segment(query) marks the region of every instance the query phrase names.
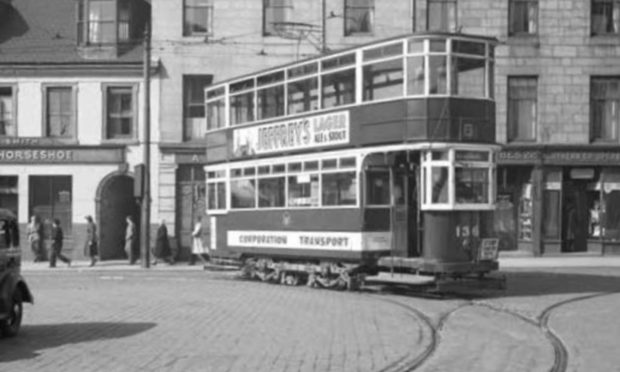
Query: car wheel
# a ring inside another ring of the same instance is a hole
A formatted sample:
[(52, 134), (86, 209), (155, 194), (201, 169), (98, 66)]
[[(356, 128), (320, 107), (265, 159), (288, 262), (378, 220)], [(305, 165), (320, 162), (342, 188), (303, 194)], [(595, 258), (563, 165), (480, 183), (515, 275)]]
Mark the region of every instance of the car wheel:
[(20, 289), (16, 289), (13, 295), (13, 299), (10, 310), (8, 318), (0, 321), (0, 330), (3, 336), (8, 337), (13, 337), (17, 335), (19, 331), (21, 324), (23, 313), (23, 305), (21, 293)]

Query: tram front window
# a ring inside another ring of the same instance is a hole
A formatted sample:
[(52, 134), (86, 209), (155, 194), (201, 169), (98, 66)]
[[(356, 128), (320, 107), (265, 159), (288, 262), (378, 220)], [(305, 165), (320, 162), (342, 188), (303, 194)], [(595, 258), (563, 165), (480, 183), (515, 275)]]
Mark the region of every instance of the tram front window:
[(390, 205), (390, 178), (389, 171), (372, 170), (367, 172), (366, 178), (367, 188), (367, 205)]
[(432, 203), (448, 203), (448, 167), (432, 167)]
[(480, 168), (455, 168), (455, 174), (456, 186), (455, 190), (456, 202), (461, 204), (468, 203), (488, 203), (489, 192), (488, 189), (488, 170)]

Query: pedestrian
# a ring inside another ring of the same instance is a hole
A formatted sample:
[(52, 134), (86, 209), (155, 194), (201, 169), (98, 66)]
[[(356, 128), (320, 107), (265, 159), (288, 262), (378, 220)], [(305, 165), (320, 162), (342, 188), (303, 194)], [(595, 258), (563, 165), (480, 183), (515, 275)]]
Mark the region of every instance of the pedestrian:
[(66, 263), (70, 268), (71, 264), (71, 260), (62, 254), (63, 241), (64, 237), (63, 235), (63, 231), (60, 225), (60, 220), (56, 218), (53, 220), (52, 231), (52, 249), (50, 259), (50, 267), (52, 268), (56, 267), (56, 258), (58, 258), (62, 261)]
[(33, 215), (30, 220), (30, 222), (27, 227), (27, 235), (31, 250), (34, 258), (34, 262), (39, 262), (43, 260), (41, 249), (42, 240), (41, 239), (41, 225), (37, 216)]
[(174, 259), (171, 254), (171, 252), (168, 235), (167, 228), (165, 221), (162, 219), (157, 231), (155, 248), (153, 254), (154, 258), (153, 265), (157, 264), (159, 260), (163, 260), (168, 262), (170, 264), (174, 264)]
[(84, 252), (85, 256), (90, 257), (91, 261), (90, 266), (94, 266), (97, 260), (98, 252), (97, 231), (97, 227), (93, 220), (93, 218), (89, 215), (84, 218), (87, 220), (87, 239), (85, 243)]
[(137, 260), (137, 256), (136, 251), (138, 240), (137, 232), (137, 228), (132, 216), (127, 216), (126, 219), (127, 224), (125, 238), (125, 251), (130, 265), (135, 264)]
[(196, 218), (196, 223), (192, 235), (192, 255), (190, 259), (190, 265), (195, 264), (197, 257), (201, 261), (203, 265), (203, 269), (207, 269), (207, 260), (203, 257), (207, 252), (203, 244), (202, 239), (202, 227), (201, 218), (200, 216)]

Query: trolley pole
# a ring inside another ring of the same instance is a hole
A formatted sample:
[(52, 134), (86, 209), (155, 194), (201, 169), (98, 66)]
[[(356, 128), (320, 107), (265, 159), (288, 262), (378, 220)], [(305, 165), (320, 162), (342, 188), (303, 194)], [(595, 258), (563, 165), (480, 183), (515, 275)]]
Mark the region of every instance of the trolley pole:
[(143, 141), (144, 145), (143, 152), (144, 171), (142, 200), (141, 205), (141, 248), (141, 264), (142, 268), (150, 268), (150, 209), (151, 205), (150, 190), (150, 147), (151, 143), (150, 122), (150, 61), (151, 57), (150, 44), (150, 21), (145, 25), (144, 50), (144, 64), (143, 68), (144, 84), (144, 137)]
[(322, 34), (321, 41), (321, 51), (323, 54), (327, 52), (327, 43), (326, 36), (327, 38), (326, 24), (326, 20), (327, 16), (326, 11), (326, 0), (322, 0), (321, 9), (321, 16), (322, 26), (321, 30)]

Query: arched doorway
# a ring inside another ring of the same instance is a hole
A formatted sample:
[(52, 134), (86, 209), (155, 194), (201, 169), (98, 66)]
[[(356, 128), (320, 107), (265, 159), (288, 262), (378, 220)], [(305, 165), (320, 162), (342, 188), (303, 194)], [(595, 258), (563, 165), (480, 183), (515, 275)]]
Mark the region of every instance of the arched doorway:
[(126, 226), (126, 217), (129, 215), (133, 216), (138, 228), (140, 225), (140, 209), (136, 199), (133, 195), (134, 179), (126, 174), (118, 173), (106, 177), (101, 183), (99, 187), (97, 204), (98, 208), (97, 219), (99, 226), (100, 258), (103, 260), (110, 259), (127, 259), (124, 249), (124, 242)]

